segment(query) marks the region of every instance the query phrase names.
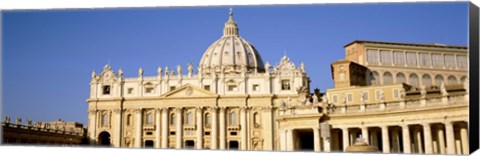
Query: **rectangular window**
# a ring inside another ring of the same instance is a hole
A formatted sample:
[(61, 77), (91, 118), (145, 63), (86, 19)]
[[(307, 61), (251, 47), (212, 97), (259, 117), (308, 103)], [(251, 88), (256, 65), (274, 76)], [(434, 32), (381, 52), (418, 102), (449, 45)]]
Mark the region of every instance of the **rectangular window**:
[(370, 63), (378, 63), (378, 52), (377, 50), (367, 49), (367, 62)]
[(405, 63), (404, 61), (405, 57), (403, 52), (401, 51), (394, 51), (394, 64), (399, 65), (404, 65)]
[(369, 97), (368, 96), (368, 92), (363, 92), (362, 95), (364, 101), (367, 101)]
[(281, 83), (281, 90), (290, 90), (290, 80), (282, 80)]
[(103, 88), (103, 95), (110, 95), (110, 89), (111, 91), (110, 85), (104, 85)]
[(153, 93), (154, 89), (153, 87), (147, 87), (145, 91), (147, 93)]
[(445, 66), (448, 68), (454, 68), (455, 66), (455, 56), (451, 54), (445, 54), (444, 56), (445, 62)]
[(337, 99), (338, 101), (337, 96), (338, 95), (333, 95), (332, 100), (333, 103), (337, 103)]
[(457, 55), (457, 64), (458, 68), (463, 69), (469, 68), (468, 67), (468, 57), (465, 55)]
[(237, 86), (235, 85), (229, 85), (228, 87), (228, 91), (237, 91)]
[(127, 90), (127, 94), (133, 94), (133, 88), (128, 88)]
[(386, 50), (382, 50), (380, 51), (381, 63), (384, 64), (390, 64), (392, 63), (391, 56), (391, 51)]
[(260, 89), (258, 84), (254, 84), (252, 87), (252, 90), (255, 91), (259, 91)]
[(422, 67), (429, 67), (430, 65), (430, 64), (429, 61), (430, 63), (429, 55), (430, 57), (429, 53), (419, 53), (419, 65)]
[(407, 65), (410, 66), (417, 66), (417, 54), (414, 52), (408, 52), (406, 53), (407, 61)]
[(210, 85), (204, 85), (204, 89), (210, 91)]
[(170, 88), (170, 92), (171, 91), (175, 90), (176, 86), (171, 86)]
[(394, 89), (393, 92), (394, 95), (392, 96), (395, 98), (400, 98), (399, 91), (398, 89)]
[(443, 58), (442, 54), (432, 54), (432, 66), (437, 67), (443, 67)]
[(347, 100), (350, 104), (353, 100), (353, 95), (351, 94), (347, 94)]

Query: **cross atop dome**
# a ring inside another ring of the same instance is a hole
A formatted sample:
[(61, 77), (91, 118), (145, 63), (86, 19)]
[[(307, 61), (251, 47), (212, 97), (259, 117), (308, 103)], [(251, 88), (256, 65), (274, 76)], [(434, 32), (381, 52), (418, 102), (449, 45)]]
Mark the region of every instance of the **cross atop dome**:
[(224, 32), (224, 36), (223, 34), (224, 38), (226, 36), (239, 36), (238, 33), (238, 29), (237, 25), (234, 20), (233, 17), (233, 10), (234, 9), (230, 8), (229, 14), (229, 18), (227, 22), (225, 23)]

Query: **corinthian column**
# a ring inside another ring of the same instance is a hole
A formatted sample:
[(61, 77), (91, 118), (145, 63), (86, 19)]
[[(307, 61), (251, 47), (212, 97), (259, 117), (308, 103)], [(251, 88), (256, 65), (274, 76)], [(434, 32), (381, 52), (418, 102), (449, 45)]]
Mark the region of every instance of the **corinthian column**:
[(161, 111), (163, 111), (159, 108), (156, 109), (155, 130), (155, 144), (154, 142), (155, 148), (160, 148), (161, 146), (160, 147), (161, 141)]
[(220, 124), (219, 141), (220, 149), (223, 150), (225, 149), (226, 134), (225, 130), (226, 132), (225, 117), (225, 107), (220, 107), (219, 120)]
[(89, 115), (89, 119), (88, 134), (89, 132), (88, 136), (90, 141), (90, 144), (95, 144), (96, 136), (96, 130), (98, 126), (96, 120), (97, 122), (97, 112), (99, 112), (95, 109), (93, 110), (88, 110)]
[(263, 150), (273, 150), (273, 129), (272, 110), (272, 106), (262, 107), (263, 113), (262, 117), (263, 123), (262, 127), (264, 131), (264, 143)]
[(451, 122), (447, 121), (448, 122), (445, 122), (446, 137), (447, 141), (446, 144), (447, 142), (447, 154), (456, 154), (455, 151), (455, 146), (454, 133), (453, 124)]
[(115, 109), (114, 112), (116, 124), (114, 124), (115, 131), (114, 134), (115, 134), (114, 139), (114, 147), (121, 147), (121, 142), (122, 126), (121, 117), (122, 113), (121, 109)]
[(345, 151), (348, 146), (350, 145), (349, 142), (349, 133), (348, 128), (342, 128), (342, 132), (343, 144), (343, 150)]
[(462, 126), (460, 130), (460, 134), (461, 138), (462, 148), (463, 154), (467, 155), (468, 153), (469, 155), (469, 147), (468, 136), (467, 129), (468, 125), (466, 124), (462, 124)]
[(135, 129), (136, 135), (134, 141), (135, 139), (135, 147), (139, 148), (142, 147), (142, 141), (143, 143), (142, 134), (142, 109), (135, 109), (135, 120), (136, 118), (135, 125)]
[(197, 125), (196, 138), (197, 142), (196, 145), (196, 149), (202, 149), (203, 147), (203, 121), (203, 109), (202, 107), (198, 107), (196, 111)]
[(176, 137), (176, 149), (181, 149), (182, 147), (182, 141), (183, 143), (182, 136), (182, 119), (183, 115), (182, 113), (182, 109), (183, 108), (180, 107), (176, 108), (176, 133), (175, 131)]
[(241, 150), (247, 150), (247, 123), (246, 119), (247, 119), (246, 115), (247, 109), (246, 107), (242, 107), (241, 110), (240, 121), (241, 119)]
[(390, 146), (389, 139), (388, 130), (388, 126), (383, 126), (381, 127), (382, 135), (382, 139), (383, 149), (383, 153), (390, 153)]
[(218, 141), (217, 134), (217, 119), (218, 121), (217, 116), (217, 109), (216, 107), (212, 107), (211, 110), (212, 117), (211, 128), (212, 133), (211, 134), (211, 149), (217, 149), (217, 139)]
[(404, 153), (411, 153), (411, 147), (410, 134), (408, 125), (404, 124), (406, 125), (402, 125), (402, 133), (403, 141)]
[(320, 135), (320, 131), (318, 127), (314, 127), (313, 129), (314, 137), (314, 151), (316, 152), (320, 152), (321, 150), (321, 142)]
[(163, 108), (162, 115), (162, 139), (161, 137), (162, 141), (162, 148), (168, 148), (168, 137), (169, 129), (168, 125), (169, 125), (168, 121), (169, 121), (168, 119), (169, 115), (168, 115), (169, 113), (168, 108)]
[(429, 123), (425, 123), (424, 125), (423, 123), (424, 133), (425, 150), (425, 154), (432, 154), (433, 152), (432, 144), (431, 129)]

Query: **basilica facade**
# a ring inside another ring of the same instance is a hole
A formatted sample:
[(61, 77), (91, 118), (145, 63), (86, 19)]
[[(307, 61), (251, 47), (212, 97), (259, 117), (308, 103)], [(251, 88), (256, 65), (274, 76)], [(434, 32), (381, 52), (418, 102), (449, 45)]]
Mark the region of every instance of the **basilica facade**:
[(239, 30), (231, 12), (225, 24), (222, 37), (208, 47), (196, 67), (192, 65), (159, 68), (156, 76), (144, 76), (141, 68), (138, 72), (138, 77), (124, 78), (121, 68), (116, 72), (107, 64), (101, 73), (92, 73), (90, 96), (87, 100), (88, 106), (88, 139), (94, 144), (122, 147), (140, 148), (145, 147), (182, 149), (186, 148), (203, 149), (291, 151), (308, 150), (320, 152), (344, 151), (347, 147), (360, 140), (372, 145), (380, 152), (388, 153), (465, 154), (468, 150), (468, 58), (467, 48), (462, 46), (364, 41), (355, 41), (345, 46), (346, 52), (345, 59), (334, 62), (330, 65), (335, 87), (321, 93), (316, 89), (311, 92), (310, 79), (302, 62), (297, 66), (285, 55), (277, 64), (264, 63), (259, 53), (254, 46), (239, 35)]

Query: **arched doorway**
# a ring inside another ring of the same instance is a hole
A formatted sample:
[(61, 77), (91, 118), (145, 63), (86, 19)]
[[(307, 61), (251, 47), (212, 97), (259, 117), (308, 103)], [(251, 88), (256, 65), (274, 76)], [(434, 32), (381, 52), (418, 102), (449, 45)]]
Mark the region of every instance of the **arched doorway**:
[(100, 133), (98, 137), (98, 143), (103, 146), (110, 146), (110, 134), (108, 132), (104, 131)]

